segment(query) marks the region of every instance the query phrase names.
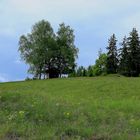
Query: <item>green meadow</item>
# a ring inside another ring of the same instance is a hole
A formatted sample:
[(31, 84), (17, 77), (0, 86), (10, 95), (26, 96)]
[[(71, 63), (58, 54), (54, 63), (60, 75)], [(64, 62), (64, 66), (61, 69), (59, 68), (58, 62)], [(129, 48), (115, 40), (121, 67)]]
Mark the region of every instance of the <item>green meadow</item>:
[(79, 78), (56, 79), (50, 80), (41, 80), (20, 82), (6, 83), (1, 83), (0, 86), (0, 140), (140, 140), (140, 78), (129, 78), (113, 76), (108, 77)]

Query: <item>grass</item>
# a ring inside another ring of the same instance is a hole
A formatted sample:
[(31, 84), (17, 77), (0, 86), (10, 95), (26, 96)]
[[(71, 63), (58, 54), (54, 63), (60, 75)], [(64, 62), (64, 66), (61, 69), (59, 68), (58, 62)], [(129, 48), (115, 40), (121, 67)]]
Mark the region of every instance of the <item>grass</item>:
[(10, 83), (1, 83), (0, 86), (0, 140), (140, 140), (140, 78), (134, 78), (116, 77), (111, 76), (109, 77), (87, 78), (54, 79), (54, 80), (31, 81)]

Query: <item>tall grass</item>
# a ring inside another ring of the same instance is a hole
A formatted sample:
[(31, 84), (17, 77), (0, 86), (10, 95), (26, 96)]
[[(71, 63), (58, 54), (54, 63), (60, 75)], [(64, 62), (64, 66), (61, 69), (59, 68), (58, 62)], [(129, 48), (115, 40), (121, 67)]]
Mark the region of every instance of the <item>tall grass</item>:
[(140, 138), (140, 78), (134, 78), (116, 77), (110, 76), (112, 77), (84, 78), (80, 78), (60, 79), (37, 81), (32, 81), (9, 83), (0, 84), (0, 139), (5, 140), (139, 140)]

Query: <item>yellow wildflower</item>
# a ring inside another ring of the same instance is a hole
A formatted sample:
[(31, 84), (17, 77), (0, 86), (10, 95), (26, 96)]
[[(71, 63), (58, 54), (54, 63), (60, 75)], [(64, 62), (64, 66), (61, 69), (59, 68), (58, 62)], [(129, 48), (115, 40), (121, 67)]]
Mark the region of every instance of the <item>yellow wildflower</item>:
[(71, 114), (68, 112), (65, 114), (68, 116)]

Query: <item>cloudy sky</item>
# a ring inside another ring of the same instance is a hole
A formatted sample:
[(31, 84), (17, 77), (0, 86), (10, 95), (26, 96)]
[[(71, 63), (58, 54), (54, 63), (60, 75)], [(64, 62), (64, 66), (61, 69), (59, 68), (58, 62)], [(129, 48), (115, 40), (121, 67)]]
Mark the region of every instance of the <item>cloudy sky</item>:
[(133, 27), (137, 28), (140, 32), (140, 0), (0, 0), (0, 47), (0, 81), (3, 82), (8, 81), (19, 80), (24, 79), (27, 75), (27, 66), (22, 62), (20, 60), (18, 49), (18, 42), (21, 35), (29, 32), (33, 24), (43, 19), (48, 20), (52, 25), (56, 32), (57, 31), (58, 25), (63, 22), (72, 27), (75, 31), (76, 40), (75, 41), (76, 46), (79, 48), (79, 57), (77, 61), (78, 65), (82, 65), (87, 66), (94, 63), (100, 48), (104, 51), (107, 45), (108, 38), (114, 33), (116, 34), (118, 40), (120, 41), (123, 36), (129, 34)]

